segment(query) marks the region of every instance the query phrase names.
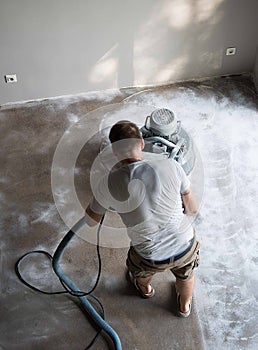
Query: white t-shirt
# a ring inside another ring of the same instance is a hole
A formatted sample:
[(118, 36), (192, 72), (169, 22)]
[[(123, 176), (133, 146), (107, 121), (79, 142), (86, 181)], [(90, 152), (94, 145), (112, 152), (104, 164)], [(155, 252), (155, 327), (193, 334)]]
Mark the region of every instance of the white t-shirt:
[(174, 159), (157, 159), (159, 160), (140, 161), (124, 164), (118, 163), (107, 176), (105, 176), (98, 182), (98, 186), (94, 190), (94, 196), (90, 206), (91, 210), (98, 214), (104, 214), (107, 208), (111, 208), (116, 210), (120, 215), (122, 220), (127, 228), (128, 235), (136, 251), (143, 257), (147, 259), (162, 260), (179, 253), (186, 249), (190, 241), (193, 237), (193, 229), (187, 218), (183, 213), (181, 194), (190, 186), (190, 182), (181, 166)]

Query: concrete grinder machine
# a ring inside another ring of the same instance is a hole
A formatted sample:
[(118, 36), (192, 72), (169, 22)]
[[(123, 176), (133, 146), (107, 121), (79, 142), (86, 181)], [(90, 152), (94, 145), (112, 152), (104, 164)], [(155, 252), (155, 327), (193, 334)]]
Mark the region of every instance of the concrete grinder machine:
[(178, 121), (174, 113), (168, 109), (163, 108), (154, 110), (151, 115), (146, 117), (145, 124), (140, 129), (145, 142), (145, 147), (143, 151), (144, 158), (148, 158), (150, 153), (155, 154), (159, 154), (165, 157), (175, 159), (182, 167), (187, 175), (190, 174), (194, 166), (196, 157), (195, 154), (193, 142), (190, 136), (183, 128), (180, 121)]

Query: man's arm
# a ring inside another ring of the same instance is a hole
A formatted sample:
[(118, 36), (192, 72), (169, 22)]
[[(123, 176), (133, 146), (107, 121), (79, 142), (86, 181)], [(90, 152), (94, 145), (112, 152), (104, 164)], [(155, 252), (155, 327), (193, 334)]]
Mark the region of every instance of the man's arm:
[(193, 193), (191, 189), (191, 187), (190, 187), (182, 193), (181, 194), (182, 202), (184, 210), (184, 214), (189, 215), (193, 215), (197, 214), (198, 210), (198, 204)]
[(85, 215), (87, 224), (92, 227), (93, 226), (97, 225), (101, 220), (103, 216), (102, 214), (98, 214), (93, 211), (92, 210), (88, 204), (88, 207), (86, 208)]

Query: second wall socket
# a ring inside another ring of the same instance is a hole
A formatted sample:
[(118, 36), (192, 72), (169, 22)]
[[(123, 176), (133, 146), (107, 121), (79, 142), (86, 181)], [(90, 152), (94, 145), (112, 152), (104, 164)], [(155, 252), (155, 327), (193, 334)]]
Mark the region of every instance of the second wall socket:
[(234, 47), (230, 47), (226, 49), (226, 55), (235, 55), (236, 53), (236, 48)]

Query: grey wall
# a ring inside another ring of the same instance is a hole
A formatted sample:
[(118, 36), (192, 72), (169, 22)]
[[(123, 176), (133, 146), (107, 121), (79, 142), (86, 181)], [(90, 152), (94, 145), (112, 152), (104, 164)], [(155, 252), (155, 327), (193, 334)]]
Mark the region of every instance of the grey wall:
[[(72, 0), (0, 0), (0, 103), (79, 93), (87, 91), (130, 86), (160, 84), (186, 79), (244, 72), (251, 72), (254, 66), (257, 41), (257, 26), (258, 0)], [(6, 84), (3, 75), (17, 73), (18, 83)], [(225, 48), (235, 46), (238, 53), (234, 56), (225, 56)]]

